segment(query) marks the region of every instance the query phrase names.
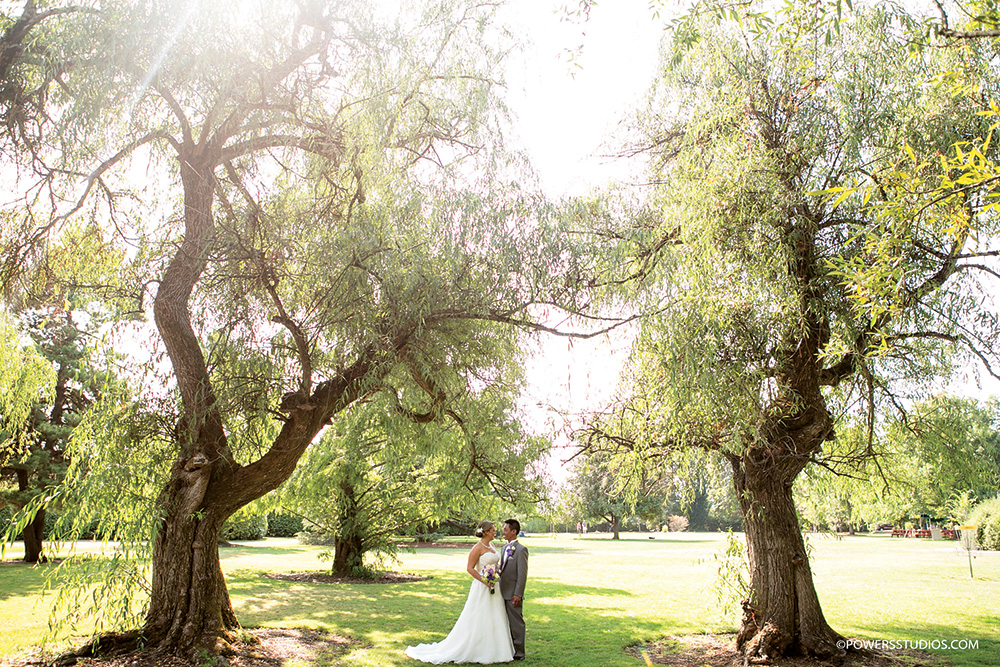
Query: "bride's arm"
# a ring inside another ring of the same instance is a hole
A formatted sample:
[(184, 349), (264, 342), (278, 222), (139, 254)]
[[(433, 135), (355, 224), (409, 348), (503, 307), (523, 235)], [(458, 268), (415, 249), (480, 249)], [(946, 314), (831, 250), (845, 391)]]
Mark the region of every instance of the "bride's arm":
[(475, 568), (478, 563), (481, 553), (484, 549), (478, 542), (470, 551), (467, 563), (467, 572), (475, 579), (487, 586), (489, 585), (482, 577)]

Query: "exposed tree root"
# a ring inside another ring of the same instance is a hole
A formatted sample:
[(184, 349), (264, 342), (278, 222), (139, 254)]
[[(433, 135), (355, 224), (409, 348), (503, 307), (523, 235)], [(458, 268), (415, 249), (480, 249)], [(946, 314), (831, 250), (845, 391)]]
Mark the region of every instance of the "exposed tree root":
[(140, 654), (155, 663), (169, 657), (175, 657), (193, 664), (201, 664), (207, 656), (230, 656), (236, 654), (235, 643), (257, 642), (252, 636), (238, 638), (235, 632), (226, 632), (224, 636), (207, 635), (194, 645), (182, 646), (167, 641), (153, 642), (139, 630), (122, 633), (112, 633), (101, 635), (77, 649), (64, 653), (49, 663), (55, 667), (69, 667), (76, 664), (83, 659), (112, 659), (131, 654)]

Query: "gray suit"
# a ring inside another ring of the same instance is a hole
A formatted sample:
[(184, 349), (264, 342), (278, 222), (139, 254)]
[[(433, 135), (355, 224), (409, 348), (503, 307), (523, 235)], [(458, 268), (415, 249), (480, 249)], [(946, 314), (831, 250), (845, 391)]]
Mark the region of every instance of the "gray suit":
[[(528, 568), (528, 549), (515, 540), (512, 544), (514, 548), (512, 552), (503, 563), (499, 587), (505, 603), (514, 649), (514, 659), (522, 659), (525, 655), (525, 623), (523, 617), (523, 600)], [(522, 605), (516, 607), (511, 603), (514, 596), (522, 597)]]

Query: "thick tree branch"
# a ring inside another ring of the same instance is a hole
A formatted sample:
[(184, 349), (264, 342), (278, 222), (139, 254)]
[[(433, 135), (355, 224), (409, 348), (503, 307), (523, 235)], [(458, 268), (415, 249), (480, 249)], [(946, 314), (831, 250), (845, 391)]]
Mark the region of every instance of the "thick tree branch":
[(161, 97), (165, 101), (180, 125), (182, 132), (184, 144), (193, 145), (193, 138), (190, 124), (182, 108), (168, 88), (157, 81), (153, 87)]
[(268, 135), (237, 142), (224, 148), (221, 154), (221, 161), (230, 161), (255, 152), (275, 148), (295, 148), (321, 156), (335, 163), (339, 163), (342, 153), (342, 146), (329, 136), (318, 134), (306, 137), (288, 134), (286, 135)]
[[(947, 38), (967, 40), (986, 38), (1000, 37), (1000, 29), (989, 29), (966, 31), (957, 31), (950, 28), (947, 14), (940, 0), (933, 0), (939, 12), (941, 19), (941, 23), (937, 31), (939, 35)], [(985, 17), (979, 17), (980, 21)]]

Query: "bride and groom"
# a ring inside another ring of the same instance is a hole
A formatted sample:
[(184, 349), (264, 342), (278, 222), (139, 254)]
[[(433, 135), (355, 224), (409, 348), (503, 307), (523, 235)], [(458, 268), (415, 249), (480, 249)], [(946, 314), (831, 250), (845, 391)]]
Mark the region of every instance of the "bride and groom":
[[(447, 637), (441, 642), (408, 647), (404, 653), (420, 661), (436, 664), (451, 662), (498, 663), (524, 659), (525, 627), (522, 602), (526, 583), (528, 550), (516, 540), (520, 531), (519, 521), (510, 518), (503, 524), (503, 536), (507, 543), (498, 551), (491, 543), (497, 531), (490, 521), (481, 521), (475, 533), (479, 540), (470, 551), (466, 570), (474, 580), (461, 614)], [(489, 574), (499, 569), (499, 583), (491, 583)]]

